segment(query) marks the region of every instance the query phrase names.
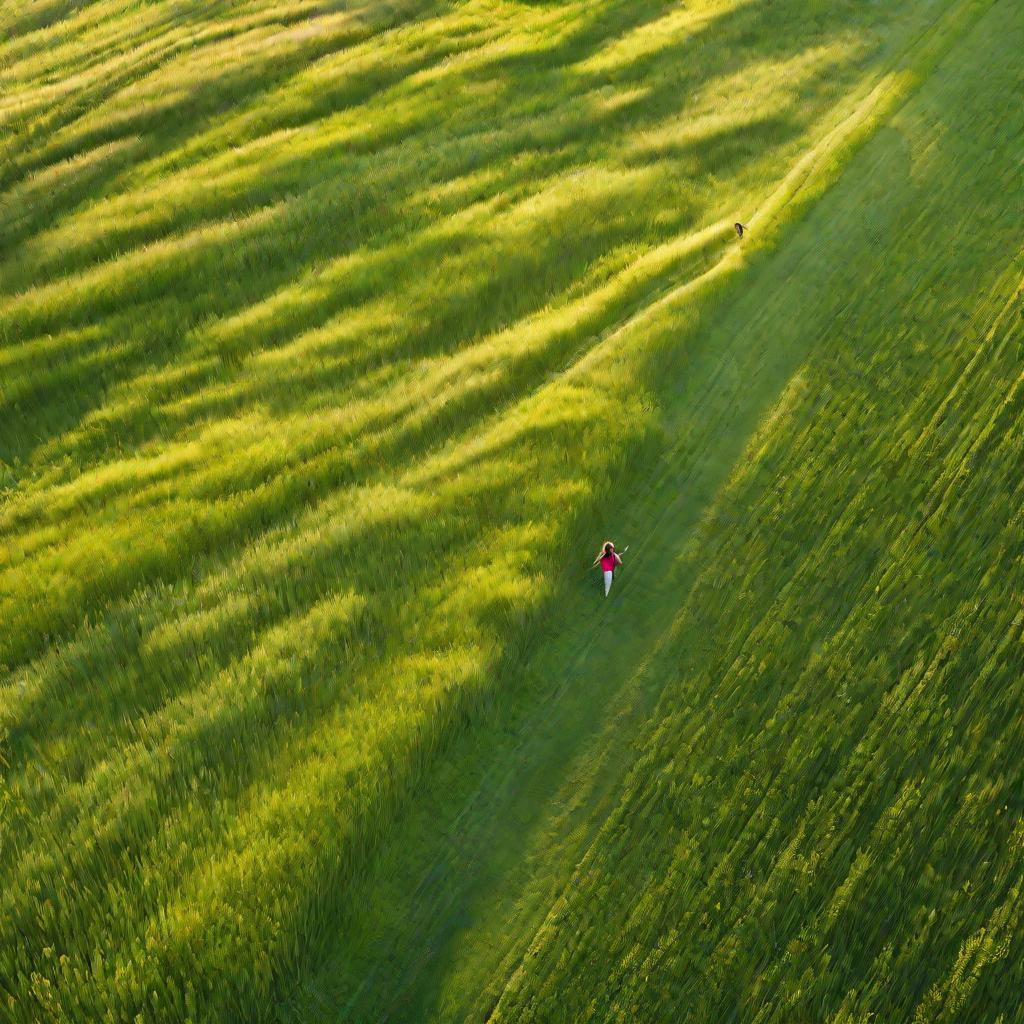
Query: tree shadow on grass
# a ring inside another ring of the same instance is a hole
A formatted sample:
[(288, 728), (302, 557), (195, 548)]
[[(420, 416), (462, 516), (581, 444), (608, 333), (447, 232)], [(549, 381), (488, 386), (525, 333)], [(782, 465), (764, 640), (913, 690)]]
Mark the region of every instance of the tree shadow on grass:
[[(290, 923), (289, 927), (294, 934), (299, 935), (308, 934), (302, 925), (305, 915), (312, 917), (322, 916), (325, 908), (319, 904), (310, 904), (297, 914), (295, 921)], [(576, 737), (567, 737), (564, 751), (559, 753), (558, 758), (569, 757), (573, 750), (582, 749), (576, 744), (584, 742), (591, 726), (582, 721), (576, 724), (580, 731)], [(476, 758), (476, 752), (471, 752), (473, 756), (467, 755), (467, 771), (469, 779), (479, 779), (480, 762)], [(622, 685), (632, 667), (628, 665), (625, 668), (626, 675), (621, 675), (616, 672), (609, 672), (608, 685), (611, 690)], [(506, 456), (510, 462), (514, 463), (522, 458), (521, 453), (510, 443), (506, 452)], [(743, 431), (739, 431), (737, 436), (723, 435), (728, 437), (728, 443), (742, 446), (746, 436)], [(563, 761), (557, 760), (553, 767), (549, 761), (543, 766), (545, 771), (551, 771), (556, 778), (561, 768)], [(715, 464), (723, 471), (731, 464), (729, 456), (727, 452), (718, 454), (722, 456)], [(555, 652), (552, 663), (557, 669), (564, 664), (565, 652)], [(572, 607), (577, 613), (589, 598), (589, 594), (586, 598), (578, 596)], [(595, 716), (600, 716), (600, 703), (591, 699), (590, 713)], [(510, 701), (524, 697), (522, 691), (517, 692), (513, 687), (506, 698)], [(750, 398), (750, 406), (746, 411), (756, 417), (758, 413), (757, 402)], [(504, 680), (508, 678), (508, 670), (498, 671), (496, 668), (493, 672), (494, 677)], [(573, 591), (563, 581), (563, 587), (560, 591), (560, 596), (569, 595), (571, 601)], [(340, 902), (344, 902), (350, 898), (348, 892), (338, 893), (334, 898)], [(295, 507), (292, 503), (288, 503), (280, 515), (286, 515), (291, 514)], [(558, 445), (564, 441), (556, 438), (551, 438), (551, 450), (557, 450)], [(565, 447), (571, 451), (571, 443), (580, 441), (571, 435), (565, 442)], [(534, 722), (528, 718), (523, 727), (528, 733)], [(785, 380), (784, 366), (778, 369), (778, 380)], [(333, 880), (331, 876), (325, 876), (324, 881), (325, 887), (330, 890), (329, 883)], [(488, 834), (487, 829), (491, 826), (485, 822), (482, 826), (484, 837)], [(766, 394), (758, 397), (757, 401), (761, 400), (770, 401), (770, 395)], [(510, 722), (504, 721), (501, 728), (506, 731), (510, 726)], [(380, 568), (380, 563), (375, 560), (374, 565), (375, 574)], [(509, 642), (510, 649), (514, 649), (516, 645), (513, 637)], [(302, 954), (303, 961), (307, 955), (313, 955), (313, 949)], [(221, 749), (218, 741), (214, 748), (218, 755)], [(551, 693), (542, 687), (540, 691), (541, 695)], [(768, 391), (772, 383), (770, 379), (765, 386)], [(524, 841), (529, 828), (523, 828)], [(385, 993), (388, 999), (394, 998), (392, 993)], [(400, 566), (396, 563), (392, 568), (401, 570)], [(521, 700), (524, 706), (530, 703), (526, 700)], [(239, 780), (243, 777), (245, 769), (239, 775)], [(570, 523), (568, 528), (572, 533), (573, 527)], [(493, 615), (493, 611), (488, 611), (487, 615)], [(444, 921), (438, 923), (444, 928)], [(404, 798), (408, 801), (408, 792)], [(529, 808), (526, 819), (529, 820)], [(369, 843), (371, 850), (374, 843)], [(402, 549), (403, 552), (408, 553), (407, 549)], [(405, 999), (404, 994), (398, 998)], [(460, 873), (456, 869), (455, 876)], [(488, 819), (492, 824), (494, 819)], [(593, 719), (586, 719), (588, 723)]]
[[(209, 722), (201, 718), (192, 725), (188, 739), (171, 729), (176, 744), (184, 741), (189, 754), (163, 766), (154, 759), (152, 773), (131, 768), (131, 790), (122, 791), (114, 777), (103, 779), (118, 821), (130, 824), (132, 857), (142, 854), (181, 800), (195, 800), (187, 783), (197, 774), (221, 781), (198, 799), (227, 800), (242, 796), (249, 784), (260, 787), (261, 771), (279, 754), (281, 746), (319, 725), (326, 709), (352, 694), (343, 688), (339, 694), (331, 663), (316, 663), (321, 679), (329, 683), (324, 692), (326, 703), (314, 699), (306, 679), (296, 679), (286, 686), (270, 678), (244, 700), (232, 700)], [(419, 529), (397, 531), (383, 546), (374, 532), (361, 537), (358, 531), (347, 532), (339, 548), (328, 553), (313, 527), (308, 552), (288, 556), (304, 564), (313, 558), (321, 570), (331, 560), (337, 563), (337, 576), (367, 595), (416, 605), (419, 586), (438, 586), (438, 567), (447, 557), (462, 558), (456, 549), (474, 538), (474, 526), (482, 517), (494, 523), (497, 509), (508, 508), (500, 517), (513, 529), (530, 511), (506, 500), (507, 477), (484, 476), (443, 485), (436, 497), (449, 512), (424, 519)], [(91, 841), (74, 845), (74, 866), (77, 877), (95, 877), (108, 871), (111, 858), (119, 862), (126, 845), (124, 833), (93, 831), (93, 822), (85, 822)], [(310, 578), (313, 588), (307, 595), (284, 566), (275, 566), (272, 578), (289, 589), (288, 620), (302, 617), (303, 601), (317, 601), (325, 582), (322, 573)], [(76, 947), (74, 934), (80, 934), (85, 957), (95, 937), (73, 931), (76, 904), (65, 899), (47, 934), (71, 953)], [(60, 731), (60, 722), (29, 715), (14, 735), (14, 746), (28, 756), (47, 744), (39, 729)], [(377, 678), (386, 680), (388, 661), (398, 653), (409, 654), (408, 644), (392, 632), (379, 651), (364, 647), (360, 656), (379, 659)], [(505, 613), (486, 601), (477, 608), (480, 635), (474, 646), (509, 625)], [(524, 480), (531, 474), (521, 447), (513, 458), (514, 435), (492, 449), (489, 456), (497, 464), (517, 466)], [(145, 761), (162, 750), (160, 712), (146, 724)], [(559, 450), (559, 444), (533, 425), (531, 447), (540, 454)], [(491, 545), (485, 542), (474, 550), (465, 569), (472, 578), (475, 558), (492, 559)], [(119, 886), (142, 868), (133, 860), (119, 868)], [(401, 576), (408, 586), (400, 596), (380, 582)], [(439, 710), (434, 726), (443, 734), (454, 728)], [(21, 934), (33, 934), (31, 907), (26, 908)], [(35, 701), (54, 707), (54, 694), (39, 693)], [(346, 671), (369, 673), (369, 664), (346, 664)], [(234, 753), (240, 746), (249, 751), (245, 761), (236, 764)], [(113, 694), (113, 704), (122, 709), (129, 693)], [(435, 555), (429, 560), (415, 557), (426, 545)], [(186, 659), (190, 639), (182, 638), (179, 656)], [(44, 861), (40, 863), (42, 891), (48, 891)], [(573, 430), (561, 421), (553, 422), (552, 431)], [(65, 710), (72, 717), (82, 709), (72, 701)], [(457, 576), (446, 584), (457, 594), (461, 585)], [(443, 498), (453, 488), (461, 494), (458, 501)], [(74, 831), (75, 819), (73, 804), (67, 827)], [(97, 811), (94, 797), (81, 802)], [(134, 765), (138, 758), (126, 756), (123, 765)], [(137, 736), (139, 731), (126, 725), (127, 735)], [(129, 611), (128, 620), (135, 629), (135, 614)], [(88, 672), (88, 665), (79, 658), (79, 669)], [(206, 821), (211, 816), (204, 812), (195, 820)], [(153, 813), (153, 802), (158, 801), (160, 814)], [(391, 624), (394, 615), (383, 616)]]
[[(353, 5), (355, 18), (325, 39), (315, 31), (291, 38), (292, 47), (263, 59), (240, 62), (220, 77), (195, 84), (132, 120), (89, 128), (77, 124), (97, 109), (164, 67), (194, 50), (194, 37), (171, 39), (172, 32), (190, 26), (209, 29), (203, 39), (203, 46), (218, 46), (225, 33), (218, 29), (226, 12), (234, 13), (234, 5), (227, 3), (194, 5), (194, 11), (175, 6), (161, 22), (163, 34), (141, 40), (138, 60), (79, 89), (65, 101), (49, 104), (45, 117), (46, 133), (43, 145), (32, 146), (39, 133), (37, 126), (27, 126), (22, 149), (13, 148), (6, 173), (0, 180), (0, 188), (6, 190), (56, 162), (69, 159), (86, 150), (128, 138), (145, 137), (145, 152), (152, 158), (186, 142), (194, 134), (193, 120), (204, 121), (235, 107), (243, 100), (252, 105), (318, 58), (358, 44), (378, 33), (430, 13), (437, 0), (401, 0), (397, 2)], [(291, 14), (285, 10), (273, 16), (283, 29), (294, 21), (309, 21), (309, 11)], [(111, 42), (100, 34), (93, 57), (110, 57)], [(251, 39), (251, 29), (237, 34), (240, 41)], [(158, 42), (165, 37), (170, 40), (161, 46)]]
[[(320, 203), (290, 201), (281, 216), (268, 218), (273, 235), (256, 218), (233, 245), (206, 246), (195, 260), (188, 254), (179, 269), (171, 265), (154, 280), (128, 281), (98, 299), (81, 302), (73, 315), (67, 306), (23, 323), (20, 329), (39, 333), (59, 324), (86, 323), (135, 301), (161, 330), (141, 331), (108, 373), (82, 371), (82, 364), (67, 360), (63, 390), (52, 386), (54, 414), (45, 421), (53, 434), (111, 391), (116, 376), (127, 371), (173, 365), (181, 356), (181, 329), (251, 304), (253, 287), (264, 293), (277, 281), (287, 280), (294, 270), (331, 251), (331, 224), (324, 228)], [(481, 234), (475, 240), (485, 272), (456, 305), (450, 302), (433, 311), (427, 306), (422, 327), (405, 342), (396, 355), (409, 358), (432, 354), (441, 339), (445, 349), (458, 348), (465, 340), (501, 326), (538, 308), (556, 289), (566, 287), (592, 259), (611, 246), (634, 241), (638, 227), (630, 219), (627, 203), (614, 203), (585, 225), (568, 219), (558, 232), (526, 238), (521, 250), (509, 252), (500, 266), (487, 254), (488, 238)], [(75, 448), (75, 457), (88, 459), (90, 449), (98, 459), (113, 445), (137, 445), (160, 436), (162, 419), (137, 405), (130, 421), (112, 421), (89, 432), (89, 449)], [(665, 80), (648, 93), (637, 116), (642, 127), (643, 104), (648, 104), (661, 115), (665, 101), (658, 94), (673, 91), (681, 55), (670, 48)], [(345, 301), (319, 303), (288, 330), (322, 324), (324, 316), (347, 307)], [(230, 382), (237, 372), (232, 367), (236, 352), (228, 362), (209, 364), (201, 375), (218, 383)], [(555, 261), (554, 274), (542, 272), (571, 239), (578, 251), (578, 262)], [(319, 375), (325, 400), (342, 383), (329, 372)], [(203, 293), (189, 287), (198, 274), (211, 278)], [(254, 287), (253, 262), (266, 269)], [(300, 386), (303, 403), (308, 406), (316, 397)], [(19, 423), (16, 438), (34, 437)], [(741, 17), (737, 31), (748, 32), (746, 21)], [(602, 36), (586, 40), (591, 50)], [(38, 388), (31, 397), (36, 401), (44, 399)], [(578, 45), (566, 52), (579, 57)], [(26, 446), (12, 454), (29, 455)], [(355, 362), (356, 372), (370, 364)], [(242, 530), (239, 543), (250, 535)], [(797, 128), (786, 124), (787, 135)], [(500, 142), (492, 157), (503, 151)]]
[[(467, 930), (480, 919), (497, 888), (507, 909), (516, 897), (502, 886), (527, 886), (528, 851), (550, 827), (551, 795), (563, 792), (569, 768), (624, 711), (619, 698), (634, 687), (638, 667), (631, 648), (616, 638), (644, 634), (653, 649), (672, 623), (675, 607), (664, 604), (662, 575), (707, 507), (695, 502), (680, 503), (678, 493), (714, 495), (740, 457), (752, 430), (777, 398), (802, 354), (794, 350), (716, 422), (732, 420), (732, 429), (709, 432), (720, 441), (676, 467), (666, 486), (666, 465), (656, 460), (618, 478), (617, 493), (629, 492), (629, 500), (609, 496), (598, 515), (626, 535), (644, 537), (643, 562), (633, 560), (614, 594), (615, 626), (612, 630), (594, 604), (601, 601), (597, 588), (573, 573), (564, 575), (545, 610), (545, 639), (536, 638), (523, 657), (502, 667), (499, 703), (439, 760), (367, 870), (340, 902), (336, 946), (283, 1013), (290, 1020), (314, 1019), (319, 1015), (355, 1020), (419, 1020), (440, 1017), (441, 1000), (455, 998), (446, 988)], [(652, 527), (635, 497), (651, 488), (666, 504), (659, 507), (660, 522)], [(719, 350), (697, 372), (706, 382), (733, 353)], [(620, 733), (612, 760), (625, 756), (629, 739)], [(448, 1007), (453, 1019), (461, 1019), (469, 1007)], [(637, 693), (637, 708), (648, 706), (650, 698)], [(493, 951), (499, 960), (508, 950)]]
[[(468, 981), (459, 989), (450, 987), (472, 927), (491, 912), (496, 899), (508, 914), (530, 885), (528, 852), (550, 826), (550, 795), (558, 793), (575, 758), (589, 748), (622, 710), (614, 698), (632, 686), (638, 663), (620, 649), (619, 637), (643, 633), (652, 651), (671, 625), (677, 605), (660, 606), (669, 576), (672, 588), (684, 594), (696, 571), (693, 563), (677, 562), (699, 520), (717, 501), (761, 421), (781, 396), (818, 339), (810, 334), (797, 344), (775, 347), (775, 339), (740, 333), (724, 338), (711, 319), (692, 333), (708, 336), (707, 344), (675, 355), (673, 372), (661, 374), (663, 403), (680, 402), (677, 381), (686, 376), (685, 403), (706, 388), (730, 380), (728, 394), (711, 404), (683, 409), (683, 424), (698, 421), (706, 442), (702, 450), (680, 449), (670, 460), (641, 468), (619, 483), (628, 496), (602, 509), (602, 519), (644, 540), (642, 564), (632, 560), (625, 582), (630, 600), (615, 605), (615, 630), (605, 629), (604, 619), (588, 627), (598, 595), (563, 577), (544, 634), (504, 678), (501, 709), (458, 740), (417, 792), (416, 804), (403, 816), (343, 905), (335, 948), (280, 1011), (285, 1019), (415, 1020), (464, 1018), (487, 998)], [(495, 975), (479, 974), (499, 992), (505, 972), (504, 947), (490, 958)], [(651, 500), (660, 505), (655, 525), (643, 518)], [(649, 710), (656, 693), (638, 701)]]
[[(86, 410), (101, 402), (114, 380), (128, 380), (139, 370), (152, 371), (162, 358), (166, 366), (182, 357), (181, 345), (173, 340), (178, 331), (250, 306), (260, 293), (270, 295), (283, 282), (295, 279), (295, 269), (351, 251), (357, 240), (383, 232), (407, 231), (412, 222), (384, 211), (402, 208), (401, 198), (422, 184), (422, 166), (416, 153), (400, 173), (366, 188), (361, 197), (359, 184), (344, 201), (321, 195), (315, 185), (304, 201), (289, 200), (285, 224), (274, 223), (273, 235), (256, 231), (243, 247), (259, 251), (260, 276), (254, 277), (247, 252), (217, 251), (215, 258), (218, 268), (216, 289), (197, 290), (197, 266), (184, 263), (180, 272), (168, 276), (162, 286), (143, 285), (135, 298), (128, 289), (118, 288), (116, 302), (121, 308), (134, 301), (150, 305), (147, 315), (154, 324), (163, 320), (175, 329), (158, 333), (155, 344), (141, 345), (119, 358), (111, 373), (90, 373), (71, 360), (58, 369), (68, 384), (55, 390), (53, 405), (38, 418), (49, 424), (45, 434), (19, 426), (8, 428), (6, 457), (25, 459), (31, 451), (28, 442), (13, 447), (19, 437), (39, 438), (65, 430)], [(583, 118), (573, 152), (572, 131), (547, 143), (554, 159), (548, 159), (546, 172), (552, 176), (589, 160), (586, 136), (638, 130), (678, 102), (677, 69), (688, 54), (670, 52), (660, 65), (649, 64), (644, 68), (647, 96), (612, 115), (592, 108)], [(437, 314), (450, 319), (428, 324), (430, 336), (441, 337), (455, 331), (445, 344), (454, 348), (465, 336), (485, 331), (522, 314), (527, 307), (520, 300), (508, 305), (509, 287), (516, 273), (509, 273), (504, 284), (498, 272), (482, 293), (473, 299), (471, 316), (438, 309)], [(506, 80), (500, 91), (501, 98), (528, 97), (519, 103), (528, 109), (534, 96), (545, 95), (553, 75), (535, 72), (533, 64), (511, 61), (507, 68), (500, 62), (487, 68), (486, 75)], [(471, 171), (474, 167), (530, 152), (538, 122), (534, 116), (528, 131), (508, 136), (511, 150), (501, 134), (488, 144), (486, 155), (465, 153), (446, 167), (442, 181)], [(638, 13), (621, 4), (610, 27), (594, 14), (585, 30), (561, 44), (566, 62), (587, 54), (624, 27), (643, 23)], [(284, 180), (309, 182), (324, 175), (355, 184), (343, 161), (336, 169), (324, 164), (320, 152), (309, 164), (285, 165), (276, 172)], [(315, 315), (296, 322), (293, 329), (311, 329), (349, 306), (352, 300), (342, 288), (328, 301), (318, 302)], [(624, 229), (615, 237), (611, 223), (598, 229), (606, 235), (585, 239), (592, 247), (589, 256), (626, 239), (637, 229), (626, 226), (627, 217), (622, 218)], [(49, 320), (41, 320), (31, 329), (42, 333), (70, 323), (66, 308)], [(542, 285), (541, 296), (564, 286), (564, 280), (544, 281), (543, 277), (520, 267), (521, 275)], [(90, 304), (78, 315), (84, 322), (105, 314), (103, 304)], [(445, 133), (467, 133), (474, 122), (464, 120), (446, 124)], [(580, 241), (576, 234), (561, 241), (556, 233), (544, 240), (552, 249)], [(152, 307), (161, 303), (161, 290), (175, 293), (163, 318)], [(523, 179), (503, 177), (491, 194), (524, 184)], [(280, 186), (264, 184), (258, 201), (271, 202)], [(488, 106), (470, 115), (478, 122), (492, 123)], [(130, 429), (121, 443), (138, 443), (145, 439)], [(364, 223), (366, 228), (336, 230), (339, 223)], [(33, 403), (43, 399), (45, 388), (34, 388)], [(662, 12), (665, 5), (656, 5), (646, 13), (651, 18)], [(460, 329), (450, 320), (453, 316), (463, 321)], [(236, 286), (243, 280), (251, 283), (241, 289)], [(660, 67), (664, 76), (655, 75), (655, 67)], [(409, 348), (415, 352), (418, 343), (413, 341)], [(699, 41), (691, 41), (700, 53)], [(223, 288), (225, 280), (235, 287)], [(691, 73), (700, 76), (700, 67)]]

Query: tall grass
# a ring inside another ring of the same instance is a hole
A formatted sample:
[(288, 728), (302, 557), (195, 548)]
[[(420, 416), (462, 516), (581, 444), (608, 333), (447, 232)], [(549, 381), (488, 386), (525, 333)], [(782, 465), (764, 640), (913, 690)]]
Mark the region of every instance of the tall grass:
[(1021, 482), (1015, 453), (1021, 431), (1019, 327), (1024, 261), (1003, 185), (1018, 173), (1023, 121), (1009, 98), (1020, 78), (1011, 53), (1022, 28), (1018, 11), (999, 4), (868, 147), (841, 184), (807, 219), (779, 262), (751, 272), (749, 289), (718, 337), (743, 324), (749, 344), (787, 329), (819, 335), (790, 387), (717, 498), (676, 571), (694, 579), (670, 631), (644, 672), (666, 680), (659, 704), (637, 741), (640, 753), (609, 816), (495, 1000), (492, 1020), (1019, 1020), (1023, 931), (1017, 907), (1024, 868), (1021, 840), (1020, 609)]
[[(730, 224), (749, 219), (765, 248), (795, 191), (826, 179), (841, 140), (932, 50), (943, 51), (985, 5), (918, 2), (896, 11), (871, 6), (603, 0), (562, 4), (470, 3), (125, 5), (111, 1), (0, 12), (0, 119), (9, 140), (0, 176), (0, 706), (0, 997), (12, 1020), (264, 1020), (334, 944), (357, 887), (458, 738), (514, 709), (519, 676), (543, 646), (577, 563), (623, 485), (648, 486), (648, 464), (700, 431), (684, 418), (724, 395), (721, 376), (676, 378), (706, 335), (685, 288), (710, 283), (705, 315), (727, 304), (741, 266)], [(498, 1006), (512, 1016), (559, 991), (556, 950)], [(713, 534), (723, 556), (709, 592), (744, 595), (754, 583), (731, 565), (759, 563)], [(674, 685), (642, 763), (661, 763), (678, 712)], [(964, 210), (981, 200), (1010, 165), (990, 158), (981, 177), (962, 181)], [(752, 468), (748, 533), (779, 514)], [(908, 292), (937, 324), (948, 317), (907, 257)], [(797, 524), (791, 529), (826, 562), (845, 548)], [(852, 455), (808, 444), (791, 456), (841, 468)], [(637, 774), (613, 821), (628, 824), (645, 791)], [(725, 651), (733, 621), (753, 612), (733, 609), (714, 619)], [(1006, 148), (993, 128), (963, 158)], [(847, 421), (840, 401), (826, 410), (835, 431)], [(621, 906), (602, 889), (583, 908)], [(966, 291), (962, 316), (988, 314)], [(952, 375), (965, 353), (952, 346), (943, 364)], [(763, 442), (790, 443), (794, 420)], [(922, 383), (905, 374), (896, 402)], [(941, 457), (928, 449), (917, 484)], [(803, 384), (817, 402), (832, 384)]]

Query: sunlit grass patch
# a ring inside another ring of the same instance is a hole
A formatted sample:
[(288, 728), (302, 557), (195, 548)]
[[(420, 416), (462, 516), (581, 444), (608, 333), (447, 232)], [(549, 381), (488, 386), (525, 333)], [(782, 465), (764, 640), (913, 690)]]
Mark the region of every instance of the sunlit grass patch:
[[(1011, 829), (1013, 731), (1015, 679), (1018, 407), (1016, 255), (1005, 210), (1015, 183), (1008, 112), (1012, 20), (1007, 1), (887, 5), (657, 0), (153, 4), (52, 2), (0, 12), (1, 118), (12, 144), (0, 168), (0, 217), (12, 240), (0, 259), (0, 926), (0, 1003), (14, 1020), (271, 1020), (308, 979), (340, 1019), (676, 1019), (690, 1011), (723, 1020), (746, 998), (753, 1018), (865, 1017), (870, 984), (902, 1008), (923, 965), (944, 963), (914, 992), (922, 1011), (978, 1001), (1017, 940)], [(943, 857), (967, 878), (987, 835), (1003, 872), (978, 900), (913, 852), (932, 819), (959, 836)], [(877, 961), (872, 905), (905, 905), (917, 936)], [(632, 549), (607, 602), (588, 563), (605, 535)], [(960, 38), (989, 5), (1003, 21), (982, 63)], [(897, 861), (949, 918), (931, 918), (885, 875)], [(586, 744), (596, 734), (611, 750), (591, 779)], [(854, 156), (857, 195), (840, 174)], [(958, 980), (980, 963), (981, 988)]]

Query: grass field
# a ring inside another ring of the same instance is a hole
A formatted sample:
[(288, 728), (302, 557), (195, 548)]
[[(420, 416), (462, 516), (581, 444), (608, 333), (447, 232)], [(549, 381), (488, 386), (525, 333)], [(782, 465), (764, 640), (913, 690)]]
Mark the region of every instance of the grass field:
[[(0, 3), (0, 1016), (15, 1021), (749, 1021), (757, 1024), (1024, 1021), (1024, 482), (1019, 454), (1024, 437), (1024, 12), (1015, 0), (916, 0), (898, 5), (836, 0), (463, 0), (176, 2)], [(631, 549), (609, 601), (586, 566), (607, 535)]]

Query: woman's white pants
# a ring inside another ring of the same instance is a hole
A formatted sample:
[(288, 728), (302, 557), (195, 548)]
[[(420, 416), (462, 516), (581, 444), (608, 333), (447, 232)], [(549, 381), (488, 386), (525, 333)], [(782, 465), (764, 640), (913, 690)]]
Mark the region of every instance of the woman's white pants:
[(611, 588), (613, 577), (613, 570), (604, 570), (604, 582), (605, 596), (607, 596)]

